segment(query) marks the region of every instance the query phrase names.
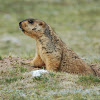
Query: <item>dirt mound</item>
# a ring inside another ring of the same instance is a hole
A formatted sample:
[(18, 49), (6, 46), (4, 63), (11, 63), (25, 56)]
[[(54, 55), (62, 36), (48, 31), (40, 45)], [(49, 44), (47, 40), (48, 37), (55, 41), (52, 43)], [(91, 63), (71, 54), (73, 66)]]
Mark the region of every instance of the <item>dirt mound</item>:
[(36, 68), (32, 66), (28, 65), (22, 65), (22, 62), (26, 62), (32, 60), (32, 58), (28, 59), (16, 57), (4, 57), (4, 58), (0, 60), (0, 70), (6, 71), (6, 69), (11, 68), (15, 68), (19, 66), (21, 66), (25, 67), (29, 70), (35, 70), (40, 68)]
[[(32, 59), (33, 58), (28, 59), (24, 58), (14, 57), (8, 56), (10, 57), (4, 57), (4, 58), (0, 60), (0, 71), (6, 72), (7, 69), (12, 68), (22, 67), (26, 68), (30, 71), (39, 69), (41, 69), (34, 66), (27, 65), (23, 65), (22, 62), (24, 63), (25, 62), (31, 61)], [(95, 65), (94, 65), (89, 66), (93, 69), (97, 77), (98, 75), (100, 78), (100, 67), (98, 67)]]

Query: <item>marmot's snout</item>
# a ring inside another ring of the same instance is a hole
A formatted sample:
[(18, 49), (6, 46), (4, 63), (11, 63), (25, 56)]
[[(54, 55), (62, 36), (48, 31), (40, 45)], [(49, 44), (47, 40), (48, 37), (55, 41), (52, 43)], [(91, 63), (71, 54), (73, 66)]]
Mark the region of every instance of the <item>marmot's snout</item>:
[(21, 23), (23, 22), (19, 22), (19, 26), (21, 26)]
[(22, 22), (19, 22), (19, 27), (22, 28), (21, 25)]
[(27, 24), (29, 24), (33, 25), (34, 21), (34, 19), (26, 19), (20, 22), (19, 23), (19, 27), (22, 31), (26, 31), (23, 29), (26, 28)]
[(24, 33), (24, 29), (22, 27), (22, 23), (21, 25), (22, 22), (23, 21), (19, 22), (19, 27)]

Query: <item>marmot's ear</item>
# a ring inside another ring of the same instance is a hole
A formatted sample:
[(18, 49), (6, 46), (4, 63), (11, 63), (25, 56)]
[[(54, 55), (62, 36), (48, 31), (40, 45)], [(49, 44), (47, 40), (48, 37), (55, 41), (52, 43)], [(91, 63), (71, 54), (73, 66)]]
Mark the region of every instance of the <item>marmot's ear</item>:
[(39, 21), (39, 25), (44, 27), (45, 25), (45, 24), (42, 20), (40, 23)]

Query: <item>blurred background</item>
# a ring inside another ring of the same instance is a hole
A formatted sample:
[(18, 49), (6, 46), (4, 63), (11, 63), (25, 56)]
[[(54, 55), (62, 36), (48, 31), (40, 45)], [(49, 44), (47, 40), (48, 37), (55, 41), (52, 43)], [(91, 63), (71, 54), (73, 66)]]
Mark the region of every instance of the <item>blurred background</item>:
[(100, 0), (0, 0), (0, 56), (4, 57), (5, 56), (28, 57), (26, 58), (33, 57), (35, 53), (35, 40), (34, 40), (27, 36), (19, 30), (19, 26), (18, 26), (20, 21), (29, 18), (34, 18), (43, 20), (53, 28), (61, 39), (67, 44), (67, 46), (71, 48), (79, 55), (84, 59), (90, 63), (99, 63), (100, 61)]

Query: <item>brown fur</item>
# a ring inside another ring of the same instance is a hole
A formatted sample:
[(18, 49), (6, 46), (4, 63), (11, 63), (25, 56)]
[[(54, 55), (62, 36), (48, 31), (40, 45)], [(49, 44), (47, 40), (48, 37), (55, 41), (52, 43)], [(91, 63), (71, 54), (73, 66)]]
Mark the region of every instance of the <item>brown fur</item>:
[(64, 44), (66, 43), (63, 43), (61, 39), (57, 36), (50, 26), (48, 25), (43, 21), (35, 19), (27, 19), (21, 22), (20, 23), (20, 27), (25, 34), (35, 39), (36, 41), (36, 55), (34, 59), (31, 62), (25, 63), (28, 64), (39, 67), (45, 66), (47, 70), (58, 71), (66, 72), (70, 73), (81, 74), (85, 75), (88, 74), (94, 74), (94, 72), (89, 65), (88, 65), (73, 51)]

